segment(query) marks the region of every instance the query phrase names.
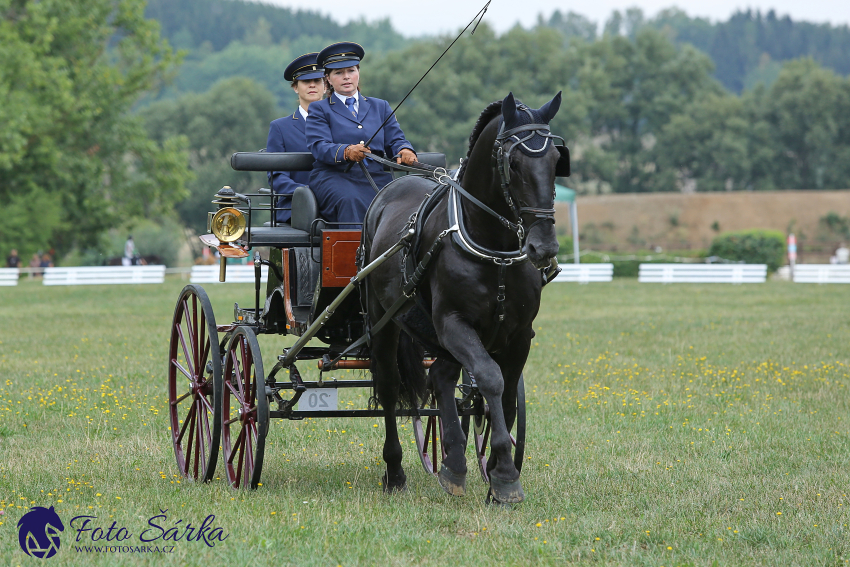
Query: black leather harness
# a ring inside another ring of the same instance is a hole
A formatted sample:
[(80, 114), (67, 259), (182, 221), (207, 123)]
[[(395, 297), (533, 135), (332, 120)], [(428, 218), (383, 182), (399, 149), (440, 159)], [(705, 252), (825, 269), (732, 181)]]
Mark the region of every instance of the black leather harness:
[[(527, 262), (529, 257), (522, 251), (528, 234), (535, 225), (542, 222), (554, 222), (555, 208), (539, 208), (518, 206), (510, 191), (510, 155), (515, 148), (521, 146), (527, 152), (542, 154), (548, 148), (550, 139), (564, 139), (550, 133), (548, 124), (529, 124), (506, 130), (502, 124), (493, 149), (494, 168), (499, 172), (504, 199), (517, 218), (516, 223), (501, 215), (466, 190), (442, 168), (419, 163), (415, 166), (400, 165), (373, 154), (368, 154), (367, 158), (392, 168), (420, 175), (435, 180), (435, 189), (427, 195), (416, 211), (411, 215), (402, 231), (414, 229), (414, 235), (403, 253), (403, 292), (374, 325), (367, 324), (366, 333), (348, 347), (333, 360), (323, 360), (323, 369), (328, 370), (340, 359), (356, 351), (365, 344), (371, 344), (371, 335), (378, 332), (393, 319), (409, 334), (421, 340), (432, 354), (454, 358), (437, 343), (429, 308), (423, 302), (418, 288), (430, 265), (444, 246), (444, 239), (450, 235), (453, 244), (463, 255), (477, 262), (493, 263), (498, 267), (495, 325), (490, 339), (484, 347), (489, 350), (498, 335), (500, 327), (505, 318), (506, 276), (508, 266)], [(518, 249), (509, 251), (491, 250), (475, 242), (465, 227), (461, 199), (467, 200), (496, 219), (503, 226), (518, 237)], [(426, 220), (443, 198), (448, 198), (448, 227), (439, 234), (420, 261), (416, 262), (422, 249), (422, 236)], [(430, 324), (432, 337), (426, 337), (412, 328), (396, 314), (412, 302)], [(537, 134), (547, 138), (542, 148), (537, 150), (529, 148), (526, 142)], [(522, 214), (533, 214), (536, 220), (525, 230), (522, 218)], [(365, 229), (359, 255), (361, 268), (365, 254)], [(544, 286), (561, 270), (557, 268), (553, 273), (544, 275)], [(364, 165), (363, 170), (377, 192), (377, 188)], [(506, 148), (506, 144), (512, 137), (515, 142)], [(530, 113), (527, 108), (520, 105), (519, 109)], [(521, 138), (517, 135), (525, 132), (525, 136)]]

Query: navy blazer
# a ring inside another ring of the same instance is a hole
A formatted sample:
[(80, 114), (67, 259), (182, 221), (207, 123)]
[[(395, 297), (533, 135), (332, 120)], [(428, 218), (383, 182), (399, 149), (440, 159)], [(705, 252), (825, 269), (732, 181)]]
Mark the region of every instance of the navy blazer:
[[(363, 219), (339, 218), (341, 211), (337, 201), (355, 198), (359, 200), (358, 211), (369, 204), (375, 193), (358, 164), (354, 165), (347, 174), (343, 172), (348, 164), (344, 158), (345, 146), (364, 143), (373, 135), (392, 112), (389, 103), (381, 99), (363, 96), (358, 92), (359, 108), (357, 119), (353, 116), (347, 107), (333, 94), (328, 98), (311, 104), (306, 125), (306, 136), (309, 149), (316, 160), (310, 178), (310, 186), (317, 197), (321, 214), (328, 222), (340, 220), (358, 222)], [(404, 148), (413, 150), (413, 146), (406, 139), (396, 119), (393, 115), (369, 145), (372, 152), (381, 153), (388, 159)], [(380, 189), (392, 180), (392, 175), (384, 171), (381, 165), (366, 159), (364, 163)]]
[[(270, 123), (269, 135), (266, 147), (266, 152), (309, 152), (305, 134), (305, 121), (297, 107), (293, 114), (275, 120)], [(291, 197), (296, 187), (309, 185), (310, 171), (287, 172), (283, 171), (274, 171), (268, 173), (269, 182), (274, 193), (281, 196), (277, 201), (276, 207), (291, 207)], [(291, 210), (277, 210), (276, 215), (277, 222), (289, 222), (291, 217)]]

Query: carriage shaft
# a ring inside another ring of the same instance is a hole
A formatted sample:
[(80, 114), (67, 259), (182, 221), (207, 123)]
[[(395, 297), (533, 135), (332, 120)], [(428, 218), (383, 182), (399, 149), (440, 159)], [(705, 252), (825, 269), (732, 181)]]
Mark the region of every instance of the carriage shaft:
[(359, 271), (356, 275), (352, 277), (350, 282), (313, 322), (293, 346), (288, 349), (285, 357), (282, 361), (282, 367), (290, 367), (296, 360), (298, 352), (312, 339), (327, 322), (339, 306), (356, 287), (358, 283), (371, 273), (375, 269), (407, 245), (414, 233), (411, 228), (396, 244), (383, 253), (377, 258)]

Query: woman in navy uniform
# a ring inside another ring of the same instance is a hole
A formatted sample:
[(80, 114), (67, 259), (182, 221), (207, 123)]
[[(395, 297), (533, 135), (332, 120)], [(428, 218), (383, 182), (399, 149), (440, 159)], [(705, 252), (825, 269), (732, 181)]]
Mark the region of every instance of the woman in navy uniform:
[[(322, 68), (317, 65), (317, 52), (301, 55), (290, 63), (284, 71), (284, 80), (290, 81), (293, 91), (297, 94), (299, 105), (292, 115), (271, 121), (266, 152), (309, 152), (305, 135), (305, 124), (310, 104), (322, 99), (325, 93), (324, 76)], [(277, 199), (276, 207), (286, 207), (286, 210), (276, 210), (276, 222), (289, 222), (291, 217), (290, 208), (292, 195), (296, 187), (309, 184), (310, 171), (287, 172), (283, 171), (273, 171), (268, 174), (270, 184), (274, 193), (281, 196)]]
[[(317, 199), (321, 216), (329, 222), (348, 222), (361, 223), (376, 192), (358, 164), (345, 171), (350, 162), (362, 162), (367, 153), (373, 152), (388, 158), (395, 156), (397, 163), (412, 164), (417, 160), (412, 144), (407, 141), (395, 117), (391, 117), (366, 148), (365, 143), (392, 113), (390, 106), (385, 100), (363, 96), (359, 91), (359, 64), (365, 52), (359, 44), (344, 41), (327, 47), (318, 54), (317, 63), (323, 69), (330, 92), (328, 98), (311, 105), (306, 129), (307, 143), (315, 159), (309, 183)], [(381, 188), (392, 180), (392, 173), (385, 172), (380, 164), (367, 160), (365, 164), (377, 186)]]

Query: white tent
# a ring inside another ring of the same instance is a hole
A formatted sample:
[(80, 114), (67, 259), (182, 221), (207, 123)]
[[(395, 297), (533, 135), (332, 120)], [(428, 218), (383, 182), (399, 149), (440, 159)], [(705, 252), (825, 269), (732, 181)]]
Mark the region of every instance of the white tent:
[(570, 220), (573, 236), (573, 243), (574, 263), (580, 263), (579, 244), (579, 232), (577, 214), (576, 195), (575, 191), (559, 184), (555, 184), (556, 195), (555, 202), (565, 202), (569, 203), (570, 211)]

